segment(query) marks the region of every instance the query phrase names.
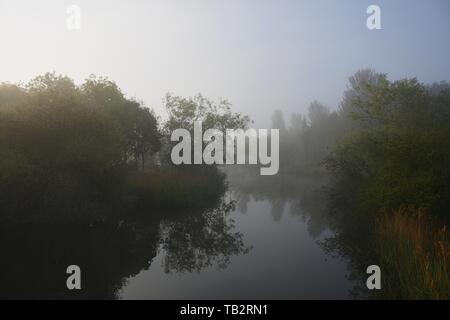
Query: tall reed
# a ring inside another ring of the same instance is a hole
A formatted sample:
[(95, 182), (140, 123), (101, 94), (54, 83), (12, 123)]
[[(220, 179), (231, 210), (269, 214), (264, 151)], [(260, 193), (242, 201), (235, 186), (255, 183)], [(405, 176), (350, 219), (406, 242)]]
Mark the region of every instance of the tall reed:
[(437, 228), (433, 226), (428, 219), (425, 210), (407, 206), (403, 206), (391, 214), (383, 214), (377, 221), (375, 230), (376, 242), (376, 250), (381, 261), (382, 279), (382, 298), (393, 299), (450, 299), (450, 237), (446, 227)]

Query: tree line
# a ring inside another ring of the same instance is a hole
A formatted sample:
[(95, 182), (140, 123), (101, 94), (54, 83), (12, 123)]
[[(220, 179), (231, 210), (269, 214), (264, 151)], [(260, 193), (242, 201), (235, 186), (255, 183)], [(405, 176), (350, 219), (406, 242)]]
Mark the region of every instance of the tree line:
[(356, 251), (362, 274), (367, 261), (378, 260), (389, 276), (385, 278), (385, 289), (383, 297), (396, 298), (448, 298), (450, 273), (450, 247), (447, 227), (450, 217), (450, 169), (448, 165), (450, 156), (450, 84), (443, 82), (426, 85), (414, 78), (389, 81), (386, 74), (364, 69), (350, 77), (348, 87), (338, 108), (334, 112), (316, 101), (310, 105), (307, 115), (293, 114), (289, 125), (286, 125), (282, 112), (277, 110), (272, 116), (273, 127), (281, 129), (280, 166), (287, 173), (330, 173), (328, 218), (338, 236), (328, 243), (343, 254), (354, 258)]
[(130, 208), (138, 207), (148, 211), (161, 208), (183, 207), (187, 204), (200, 206), (206, 198), (215, 199), (224, 191), (224, 177), (214, 168), (173, 168), (170, 161), (170, 133), (173, 127), (189, 128), (195, 119), (202, 119), (206, 125), (217, 127), (243, 127), (249, 122), (248, 117), (232, 112), (230, 104), (225, 101), (213, 102), (199, 95), (193, 98), (183, 98), (167, 94), (164, 104), (170, 117), (163, 123), (152, 110), (136, 99), (128, 98), (114, 82), (106, 78), (91, 76), (78, 86), (71, 78), (53, 73), (47, 73), (33, 79), (25, 84), (0, 84), (0, 205), (2, 209), (0, 220), (25, 221), (54, 221), (70, 219), (103, 219), (115, 214), (111, 207)]

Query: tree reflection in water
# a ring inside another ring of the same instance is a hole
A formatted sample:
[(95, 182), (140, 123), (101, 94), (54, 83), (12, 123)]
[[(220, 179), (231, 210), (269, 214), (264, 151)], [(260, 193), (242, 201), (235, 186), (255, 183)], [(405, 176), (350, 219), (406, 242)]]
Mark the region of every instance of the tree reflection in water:
[(338, 258), (346, 262), (347, 268), (346, 278), (353, 284), (348, 295), (353, 298), (364, 299), (373, 298), (373, 292), (368, 291), (365, 283), (367, 266), (373, 263), (373, 258), (375, 254), (364, 241), (364, 234), (368, 233), (367, 225), (356, 224), (345, 219), (345, 214), (349, 209), (347, 202), (336, 196), (337, 192), (351, 197), (351, 190), (336, 190), (327, 174), (291, 175), (281, 173), (271, 177), (262, 177), (249, 170), (248, 171), (235, 167), (226, 171), (237, 202), (238, 208), (242, 208), (245, 214), (248, 203), (252, 200), (269, 201), (273, 221), (280, 222), (283, 218), (283, 214), (289, 213), (294, 216), (300, 216), (306, 224), (309, 235), (316, 240), (326, 254), (333, 258)]
[[(159, 250), (164, 250), (164, 267), (166, 272), (187, 272), (198, 271), (217, 262), (218, 268), (225, 268), (228, 264), (231, 256), (246, 253), (249, 249), (245, 247), (242, 234), (233, 230), (234, 222), (229, 216), (229, 212), (234, 209), (235, 203), (222, 200), (215, 209), (174, 216), (166, 219), (141, 222), (105, 222), (92, 225), (50, 225), (34, 224), (0, 225), (0, 251), (2, 255), (0, 267), (0, 298), (88, 298), (113, 299), (118, 298), (118, 293), (129, 278), (150, 267), (153, 260)], [(81, 282), (82, 290), (67, 290), (66, 285), (66, 268), (71, 264), (79, 265), (81, 269)]]
[(227, 267), (230, 261), (230, 256), (246, 253), (250, 250), (244, 245), (243, 236), (240, 232), (233, 232), (234, 222), (229, 216), (229, 212), (235, 209), (235, 201), (230, 202), (222, 202), (219, 206), (212, 210), (208, 210), (199, 214), (190, 214), (180, 219), (165, 221), (162, 224), (161, 233), (162, 249), (165, 251), (164, 262), (165, 273), (176, 272), (180, 273), (187, 272), (199, 271), (216, 263), (218, 267), (222, 269)]
[(327, 176), (320, 174), (313, 174), (309, 176), (287, 175), (281, 173), (275, 176), (260, 176), (250, 170), (246, 170), (236, 167), (234, 167), (226, 170), (237, 206), (244, 215), (247, 211), (248, 203), (253, 200), (258, 201), (269, 201), (271, 208), (271, 214), (274, 222), (280, 222), (283, 218), (283, 214), (287, 212), (294, 216), (299, 216), (306, 222), (309, 233), (313, 238), (318, 238), (329, 226), (327, 216), (327, 196), (324, 190), (327, 184)]

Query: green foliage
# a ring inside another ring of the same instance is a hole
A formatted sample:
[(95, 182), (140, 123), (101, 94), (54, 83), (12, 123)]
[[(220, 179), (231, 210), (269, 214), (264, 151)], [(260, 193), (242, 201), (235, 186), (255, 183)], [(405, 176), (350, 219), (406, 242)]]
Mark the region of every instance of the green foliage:
[[(152, 156), (160, 150), (162, 137), (156, 117), (150, 109), (143, 107), (141, 103), (126, 97), (115, 83), (105, 78), (90, 77), (79, 87), (69, 78), (49, 72), (33, 79), (24, 86), (5, 84), (0, 85), (0, 149), (2, 153), (0, 160), (0, 221), (26, 222), (31, 221), (49, 222), (93, 220), (102, 220), (134, 210), (148, 211), (205, 207), (218, 200), (225, 190), (224, 176), (214, 167), (184, 168), (170, 168), (144, 167), (146, 155)], [(249, 119), (231, 111), (231, 105), (223, 99), (216, 105), (200, 95), (187, 99), (168, 95), (166, 105), (171, 115), (165, 126), (166, 132), (175, 128), (193, 128), (193, 120), (202, 120), (205, 127), (224, 128), (245, 127)], [(142, 169), (149, 172), (137, 172), (138, 160), (142, 160)], [(170, 149), (170, 144), (165, 144), (165, 150)]]
[(149, 111), (133, 101), (125, 99), (114, 83), (104, 80), (89, 80), (81, 87), (76, 86), (69, 78), (49, 73), (32, 79), (26, 86), (0, 85), (0, 149), (2, 153), (0, 160), (0, 204), (2, 209), (0, 218), (8, 220), (46, 219), (55, 220), (78, 216), (78, 212), (87, 212), (91, 209), (93, 217), (102, 212), (99, 216), (104, 215), (103, 203), (120, 195), (123, 186), (124, 174), (129, 163), (127, 155), (131, 151), (136, 155), (158, 150), (160, 142), (156, 119)]
[(193, 127), (195, 121), (202, 121), (204, 131), (205, 130), (212, 128), (224, 131), (227, 129), (244, 129), (250, 121), (249, 117), (231, 111), (231, 104), (226, 100), (221, 99), (217, 104), (199, 94), (192, 98), (185, 98), (168, 94), (167, 93), (165, 101), (165, 106), (169, 114), (169, 118), (165, 126), (167, 132), (171, 132), (176, 129), (183, 128), (192, 131)]
[(141, 106), (141, 103), (134, 100), (127, 99), (115, 83), (105, 78), (97, 78), (92, 76), (80, 87), (91, 105), (98, 106), (112, 115), (119, 125), (125, 138), (127, 146), (125, 157), (128, 160), (132, 159), (136, 160), (140, 157), (144, 157), (148, 153), (156, 153), (161, 147), (161, 135), (159, 131), (157, 119), (152, 110)]
[(233, 106), (226, 100), (220, 99), (217, 104), (199, 94), (194, 97), (185, 98), (168, 93), (165, 98), (165, 107), (169, 115), (169, 117), (164, 126), (165, 142), (161, 154), (162, 163), (171, 164), (170, 157), (170, 151), (173, 144), (170, 140), (170, 136), (173, 131), (177, 129), (186, 129), (192, 134), (194, 130), (194, 122), (201, 120), (203, 131), (210, 129), (217, 129), (225, 133), (227, 129), (245, 129), (250, 122), (250, 118), (239, 113), (233, 112), (231, 108)]
[[(324, 243), (326, 248), (350, 259), (357, 277), (364, 273), (367, 265), (376, 261), (385, 271), (383, 290), (374, 296), (380, 298), (416, 298), (438, 299), (448, 297), (448, 237), (445, 226), (442, 230), (434, 226), (447, 224), (450, 220), (449, 210), (450, 200), (450, 169), (448, 165), (450, 153), (450, 88), (448, 84), (442, 83), (425, 86), (413, 78), (390, 82), (385, 75), (369, 70), (361, 70), (350, 78), (350, 87), (345, 93), (336, 121), (338, 142), (324, 161), (327, 167), (333, 174), (329, 219), (336, 235)], [(422, 219), (416, 214), (427, 211), (430, 219)], [(367, 298), (367, 291), (363, 285), (362, 296)]]
[(428, 209), (434, 214), (448, 215), (448, 208), (450, 204), (450, 191), (448, 183), (450, 176), (448, 161), (450, 157), (450, 124), (449, 109), (450, 105), (449, 90), (445, 89), (436, 94), (431, 94), (429, 90), (415, 79), (398, 81), (391, 83), (384, 79), (376, 85), (365, 83), (365, 90), (368, 94), (363, 99), (359, 97), (353, 100), (353, 116), (360, 129), (353, 130), (350, 136), (342, 140), (327, 161), (328, 166), (342, 179), (347, 179), (359, 198), (360, 209), (371, 212), (381, 209), (394, 209), (403, 204), (410, 204)]

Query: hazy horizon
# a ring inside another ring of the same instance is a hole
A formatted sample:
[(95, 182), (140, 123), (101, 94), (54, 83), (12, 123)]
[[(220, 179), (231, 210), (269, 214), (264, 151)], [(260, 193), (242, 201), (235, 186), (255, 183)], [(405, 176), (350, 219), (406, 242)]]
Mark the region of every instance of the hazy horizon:
[[(105, 1), (42, 1), (38, 2), (1, 0), (0, 5), (0, 34), (4, 43), (0, 57), (0, 82), (26, 82), (34, 76), (51, 71), (69, 76), (80, 83), (91, 74), (107, 77), (116, 82), (128, 96), (137, 98), (163, 116), (162, 99), (168, 91), (181, 96), (192, 96), (199, 92), (214, 100), (225, 98), (234, 105), (235, 110), (249, 115), (255, 122), (255, 127), (268, 127), (272, 111), (279, 108), (287, 115), (293, 112), (304, 112), (312, 100), (316, 99), (332, 109), (337, 107), (349, 77), (360, 68), (372, 68), (379, 72), (387, 73), (390, 80), (413, 76), (426, 83), (450, 79), (450, 43), (445, 39), (450, 30), (450, 2), (443, 0), (425, 1), (276, 1), (203, 1)], [(368, 30), (366, 26), (366, 8), (372, 3), (381, 7), (382, 30)], [(81, 7), (81, 30), (66, 29), (66, 8), (73, 4)]]

